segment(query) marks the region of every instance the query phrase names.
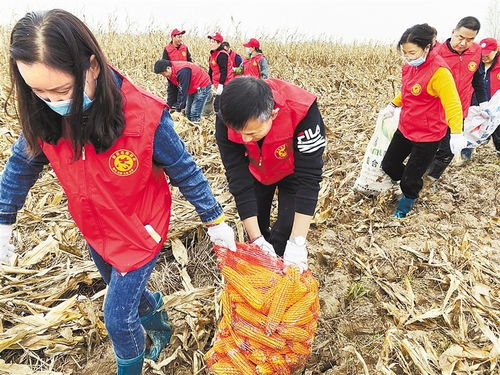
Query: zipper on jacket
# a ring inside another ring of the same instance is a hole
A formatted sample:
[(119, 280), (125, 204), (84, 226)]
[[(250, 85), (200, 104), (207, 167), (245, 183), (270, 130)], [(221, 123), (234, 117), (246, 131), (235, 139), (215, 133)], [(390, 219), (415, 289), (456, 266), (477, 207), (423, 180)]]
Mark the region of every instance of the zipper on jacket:
[(85, 146), (82, 146), (82, 160), (85, 161), (86, 159), (85, 150)]

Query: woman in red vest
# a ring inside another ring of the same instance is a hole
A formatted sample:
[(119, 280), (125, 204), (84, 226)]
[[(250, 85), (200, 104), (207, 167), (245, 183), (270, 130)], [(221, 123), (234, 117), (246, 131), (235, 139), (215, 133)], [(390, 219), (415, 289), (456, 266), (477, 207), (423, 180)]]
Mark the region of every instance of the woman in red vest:
[[(83, 22), (68, 12), (57, 10), (28, 13), (16, 23), (11, 33), (10, 56), (11, 96), (15, 92), (22, 133), (15, 143), (0, 180), (0, 259), (9, 260), (15, 248), (9, 243), (12, 227), (29, 191), (45, 165), (50, 163), (66, 194), (70, 213), (89, 245), (91, 256), (108, 287), (104, 307), (105, 324), (116, 355), (118, 375), (141, 375), (144, 355), (156, 361), (161, 350), (168, 345), (171, 332), (161, 294), (148, 292), (146, 285), (167, 236), (170, 218), (171, 197), (166, 176), (194, 206), (214, 242), (234, 248), (234, 236), (230, 227), (225, 223), (222, 209), (213, 196), (206, 179), (173, 129), (173, 123), (164, 102), (131, 83), (128, 79), (110, 67), (95, 38)], [(150, 337), (152, 344), (145, 353), (145, 333)]]
[(222, 94), (224, 86), (234, 78), (233, 62), (228, 53), (222, 44), (224, 40), (223, 36), (217, 32), (213, 35), (208, 36), (211, 42), (211, 47), (209, 61), (209, 68), (208, 73), (211, 79), (212, 84), (216, 91), (216, 95), (214, 101), (214, 109), (217, 113), (219, 106), (220, 95)]
[[(422, 177), (432, 161), (441, 141), (445, 136), (449, 127), (451, 131), (450, 148), (454, 154), (459, 153), (466, 143), (462, 133), (462, 113), (460, 99), (450, 70), (442, 58), (433, 51), (435, 29), (426, 24), (418, 24), (406, 30), (399, 41), (398, 46), (402, 53), (405, 64), (402, 69), (402, 84), (401, 93), (381, 112), (384, 118), (392, 117), (395, 107), (402, 107), (398, 128), (393, 137), (382, 162), (382, 169), (395, 181), (399, 181), (403, 195), (398, 204), (394, 216), (400, 218), (404, 218), (412, 208), (423, 185)], [(404, 165), (404, 160), (409, 156), (408, 162)]]
[(269, 68), (267, 60), (264, 56), (262, 51), (260, 48), (260, 43), (256, 38), (251, 38), (247, 43), (243, 44), (248, 57), (243, 62), (243, 75), (250, 75), (259, 78), (265, 79), (269, 78)]
[[(306, 238), (310, 222), (316, 206), (322, 173), (323, 161), (322, 157), (325, 145), (325, 128), (316, 101), (316, 96), (292, 84), (276, 79), (263, 80), (248, 76), (236, 78), (226, 86), (221, 96), (220, 116), (216, 119), (216, 138), (229, 185), (229, 190), (235, 199), (238, 212), (250, 240), (269, 253), (283, 256), (286, 264), (296, 264), (304, 270), (307, 266)], [(276, 222), (271, 226), (270, 213), (276, 190), (278, 191), (278, 213)]]

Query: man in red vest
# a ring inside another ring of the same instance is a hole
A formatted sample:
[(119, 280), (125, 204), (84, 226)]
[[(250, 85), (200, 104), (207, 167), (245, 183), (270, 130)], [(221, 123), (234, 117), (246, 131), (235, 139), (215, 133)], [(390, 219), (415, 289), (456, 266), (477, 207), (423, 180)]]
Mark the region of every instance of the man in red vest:
[[(479, 45), (473, 42), (478, 33), (480, 28), (480, 22), (474, 17), (465, 17), (459, 21), (455, 28), (452, 32), (452, 36), (444, 42), (436, 45), (435, 50), (446, 62), (452, 72), (462, 105), (463, 117), (466, 118), (471, 104), (473, 94), (475, 94), (480, 103), (486, 102), (486, 95), (483, 80), (478, 71), (481, 58), (481, 54)], [(433, 162), (428, 170), (428, 176), (435, 180), (439, 178), (451, 162), (453, 158), (453, 154), (450, 149), (450, 132), (445, 136), (442, 140)], [(462, 151), (462, 157), (466, 160), (470, 158), (471, 149), (466, 149)]]
[[(260, 246), (264, 251), (284, 257), (285, 264), (295, 264), (303, 269), (307, 268), (306, 238), (317, 201), (323, 166), (322, 157), (325, 145), (325, 127), (316, 102), (316, 96), (292, 84), (276, 79), (264, 80), (249, 76), (236, 77), (226, 86), (220, 100), (220, 111), (216, 120), (216, 138), (229, 185), (229, 190), (234, 197), (239, 215), (242, 220), (250, 241)], [(278, 210), (277, 219), (271, 227), (270, 214), (276, 190), (278, 191)]]
[[(182, 38), (186, 31), (184, 30), (173, 29), (170, 35), (171, 39), (169, 43), (164, 47), (162, 59), (170, 61), (185, 61), (192, 62), (192, 58), (187, 46), (183, 42)], [(172, 109), (177, 101), (178, 91), (176, 87), (169, 83), (167, 91), (167, 103)]]
[(209, 60), (209, 69), (208, 73), (211, 79), (213, 85), (216, 90), (216, 96), (214, 100), (214, 108), (216, 112), (218, 112), (220, 95), (222, 94), (224, 85), (230, 82), (234, 77), (233, 66), (233, 62), (228, 53), (222, 44), (224, 40), (223, 36), (217, 32), (215, 34), (207, 36), (211, 42), (211, 48)]
[(170, 61), (161, 59), (157, 61), (154, 66), (154, 72), (163, 76), (168, 80), (172, 87), (178, 88), (177, 102), (175, 104), (175, 112), (172, 113), (172, 118), (176, 121), (180, 120), (181, 112), (184, 108), (186, 116), (191, 122), (199, 122), (205, 104), (210, 93), (211, 87), (210, 77), (202, 68), (195, 64), (190, 62)]

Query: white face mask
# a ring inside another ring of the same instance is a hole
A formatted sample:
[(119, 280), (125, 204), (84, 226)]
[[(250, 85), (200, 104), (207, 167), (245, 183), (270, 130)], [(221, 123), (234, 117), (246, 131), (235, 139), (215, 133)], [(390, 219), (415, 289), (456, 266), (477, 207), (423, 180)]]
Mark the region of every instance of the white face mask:
[[(72, 99), (63, 100), (55, 102), (48, 101), (37, 95), (40, 99), (46, 103), (51, 109), (57, 113), (62, 116), (66, 116), (70, 114), (72, 103)], [(90, 107), (93, 101), (89, 98), (84, 91), (84, 97), (82, 105), (83, 112)]]
[(252, 53), (249, 47), (245, 47), (245, 51), (248, 56), (251, 56), (251, 52)]

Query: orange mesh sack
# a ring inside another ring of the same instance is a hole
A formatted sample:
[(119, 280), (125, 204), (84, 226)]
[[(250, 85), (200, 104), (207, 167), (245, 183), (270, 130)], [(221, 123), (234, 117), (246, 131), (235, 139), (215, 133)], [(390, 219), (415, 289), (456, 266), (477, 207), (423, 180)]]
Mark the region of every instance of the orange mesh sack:
[(282, 258), (269, 256), (257, 246), (238, 242), (236, 253), (218, 245), (214, 247), (219, 260), (219, 265), (226, 282), (222, 295), (222, 317), (217, 327), (214, 345), (204, 356), (207, 366), (213, 374), (257, 375), (278, 374), (288, 375), (304, 365), (311, 352), (311, 347), (317, 328), (319, 313), (318, 283), (309, 270), (301, 273), (297, 267), (285, 267)]

